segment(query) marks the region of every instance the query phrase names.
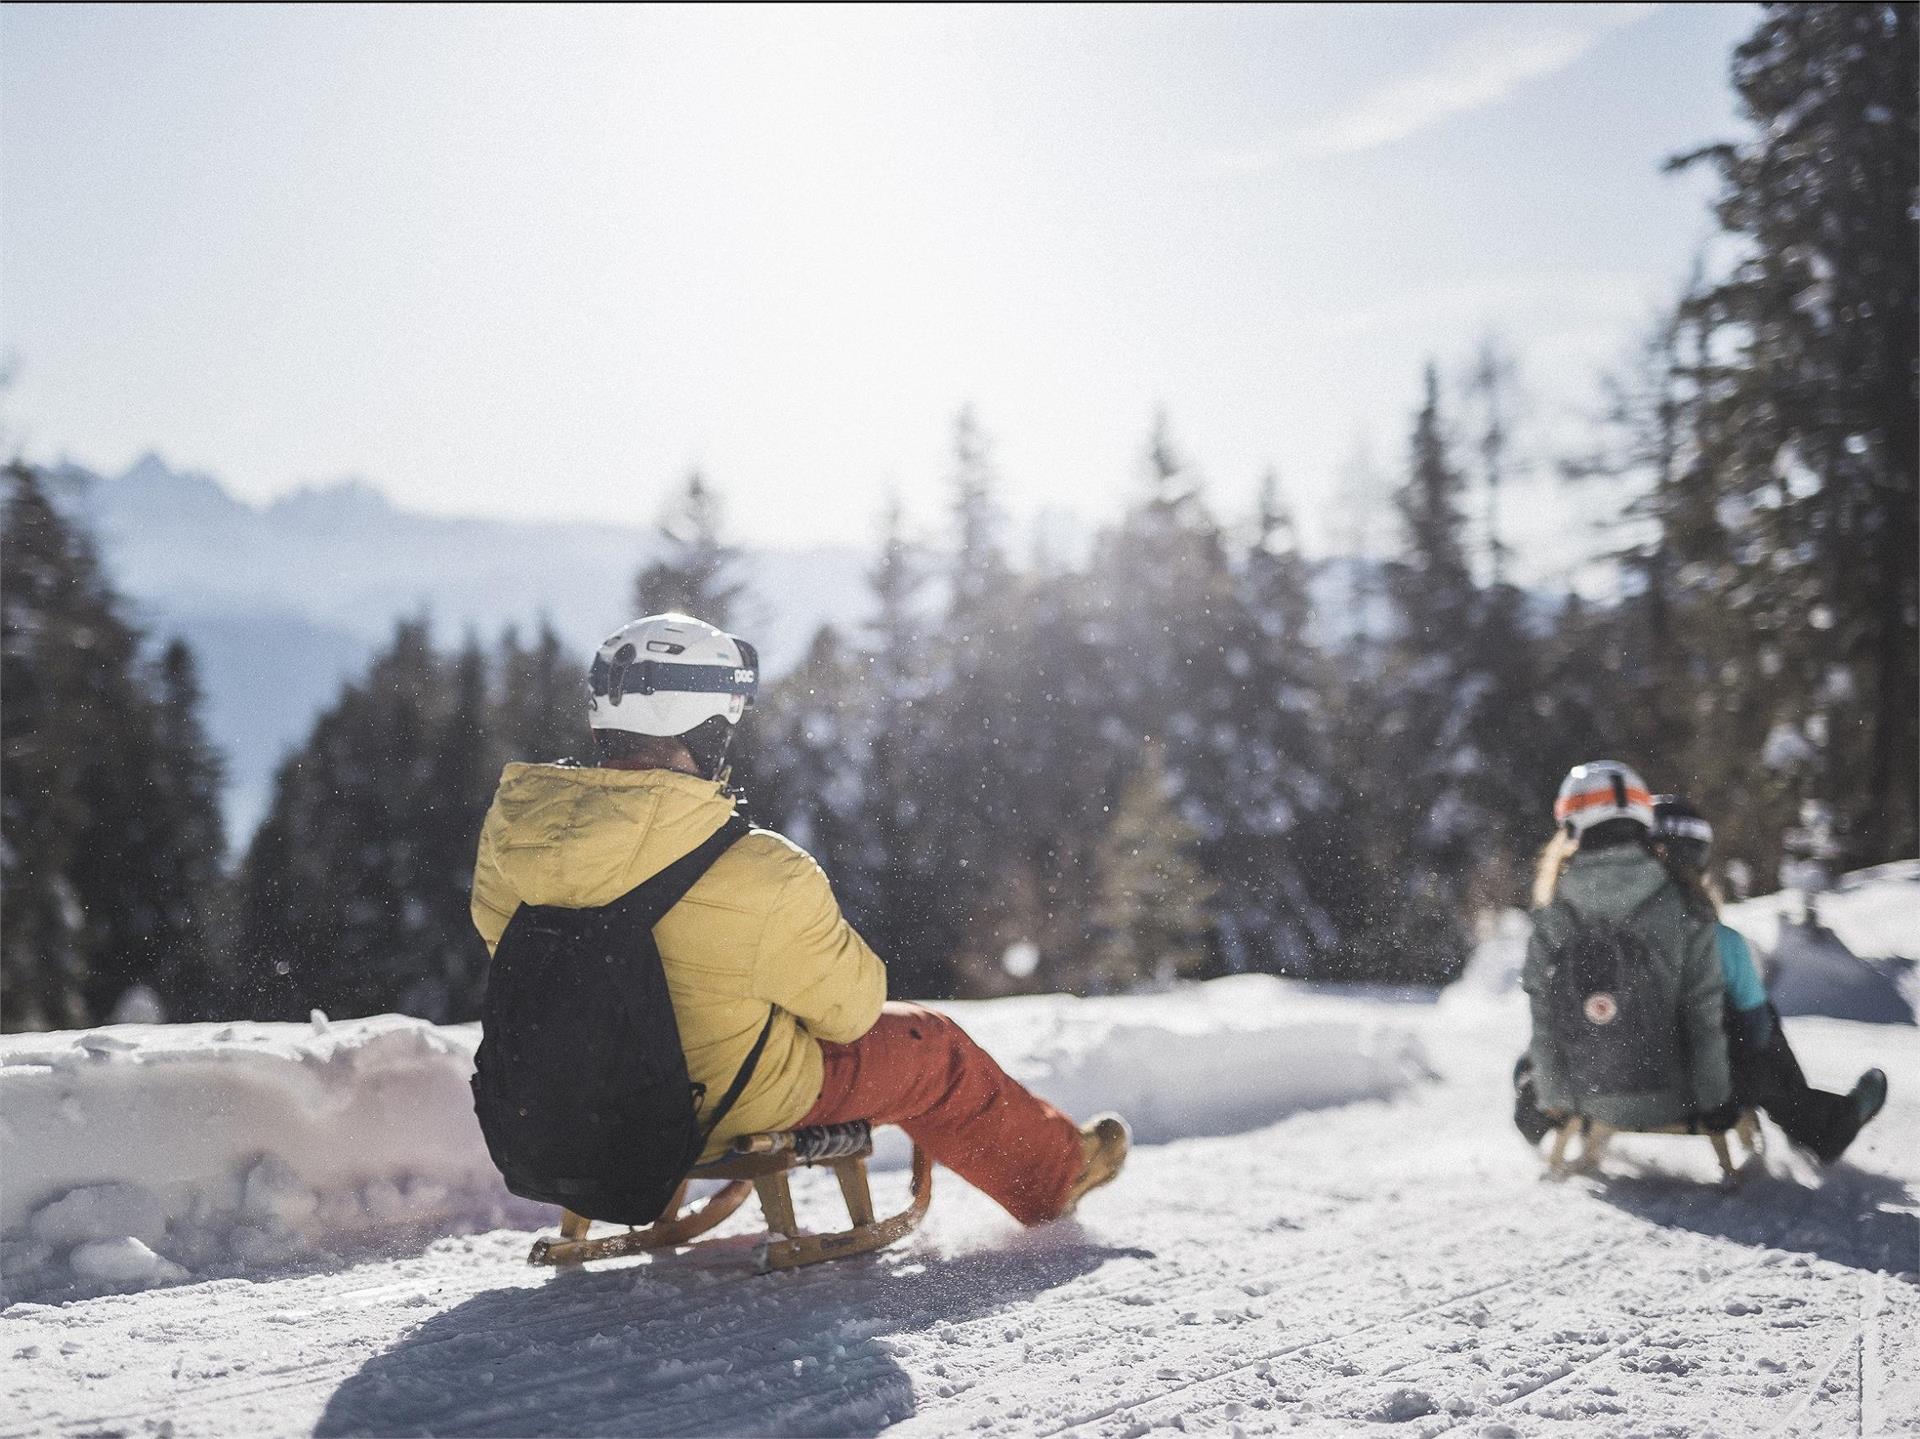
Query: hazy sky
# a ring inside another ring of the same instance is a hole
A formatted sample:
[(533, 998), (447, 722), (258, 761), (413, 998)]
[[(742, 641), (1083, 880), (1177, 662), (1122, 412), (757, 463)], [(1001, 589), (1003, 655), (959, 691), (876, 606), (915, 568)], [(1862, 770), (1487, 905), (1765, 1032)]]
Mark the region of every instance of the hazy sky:
[[(1319, 545), (1341, 544), (1352, 521), (1340, 481), (1363, 433), (1383, 468), (1398, 464), (1425, 357), (1458, 364), (1490, 327), (1519, 351), (1539, 431), (1592, 397), (1592, 372), (1626, 347), (1711, 234), (1706, 177), (1662, 177), (1666, 154), (1735, 132), (1727, 53), (1755, 21), (1753, 6), (864, 9), (8, 7), (0, 14), (0, 314), (15, 374), (5, 426), (31, 455), (119, 468), (149, 446), (259, 499), (317, 480), (364, 475), (405, 504), (438, 510), (653, 519), (665, 491), (698, 462), (721, 487), (740, 536), (760, 544), (867, 538), (890, 487), (930, 526), (940, 515), (953, 413), (970, 400), (994, 438), (1010, 504), (1104, 518), (1131, 492), (1146, 431), (1160, 405), (1224, 511), (1243, 507), (1272, 463)], [(1575, 513), (1557, 485), (1539, 480), (1524, 524), (1565, 538)]]

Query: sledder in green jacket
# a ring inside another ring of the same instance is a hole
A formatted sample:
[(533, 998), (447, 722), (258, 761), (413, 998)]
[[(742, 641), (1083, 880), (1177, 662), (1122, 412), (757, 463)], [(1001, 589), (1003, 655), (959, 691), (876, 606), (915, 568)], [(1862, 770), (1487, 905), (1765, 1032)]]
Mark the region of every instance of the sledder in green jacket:
[[(1726, 1129), (1735, 1118), (1723, 1015), (1725, 982), (1712, 914), (1702, 909), (1646, 847), (1653, 820), (1651, 793), (1627, 766), (1605, 761), (1577, 767), (1569, 776), (1554, 812), (1574, 850), (1536, 914), (1522, 978), (1532, 1009), (1531, 1070), (1539, 1108), (1550, 1116), (1577, 1114), (1628, 1130), (1697, 1121), (1703, 1128)], [(1570, 992), (1567, 971), (1596, 943), (1621, 955), (1618, 981)]]

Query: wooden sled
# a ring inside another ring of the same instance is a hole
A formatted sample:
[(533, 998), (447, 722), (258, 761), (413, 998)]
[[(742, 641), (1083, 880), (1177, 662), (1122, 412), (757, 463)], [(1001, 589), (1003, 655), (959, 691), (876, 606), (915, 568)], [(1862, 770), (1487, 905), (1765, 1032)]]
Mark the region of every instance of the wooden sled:
[[(758, 1272), (785, 1270), (879, 1250), (912, 1233), (927, 1212), (931, 1198), (932, 1159), (917, 1145), (913, 1148), (910, 1203), (904, 1211), (880, 1220), (875, 1216), (865, 1163), (872, 1152), (871, 1125), (863, 1120), (834, 1125), (737, 1136), (727, 1154), (696, 1167), (679, 1188), (660, 1221), (601, 1238), (588, 1238), (592, 1220), (563, 1209), (559, 1237), (537, 1239), (529, 1256), (529, 1263), (566, 1266), (688, 1245), (733, 1215), (751, 1194), (757, 1193), (769, 1232), (756, 1251)], [(798, 1224), (789, 1183), (789, 1172), (796, 1167), (825, 1165), (834, 1171), (849, 1213), (849, 1229), (823, 1234), (804, 1233)], [(687, 1187), (694, 1179), (725, 1180), (724, 1186), (696, 1207), (684, 1209)]]
[[(1548, 1157), (1548, 1177), (1556, 1180), (1596, 1171), (1614, 1135), (1623, 1132), (1642, 1134), (1682, 1135), (1698, 1133), (1684, 1123), (1625, 1131), (1593, 1119), (1573, 1115), (1555, 1131)], [(1764, 1152), (1764, 1139), (1755, 1110), (1744, 1109), (1731, 1132), (1739, 1138), (1747, 1157), (1737, 1169), (1733, 1161), (1726, 1133), (1706, 1132), (1721, 1171), (1722, 1184), (1738, 1185), (1750, 1165)], [(1568, 1153), (1576, 1134), (1581, 1141), (1577, 1155)]]

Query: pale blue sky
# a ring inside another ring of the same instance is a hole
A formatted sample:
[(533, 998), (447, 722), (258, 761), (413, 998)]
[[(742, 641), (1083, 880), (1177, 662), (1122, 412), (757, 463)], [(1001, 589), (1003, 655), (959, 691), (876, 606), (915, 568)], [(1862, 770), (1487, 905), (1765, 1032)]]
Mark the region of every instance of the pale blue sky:
[[(260, 499), (315, 480), (361, 474), (407, 504), (440, 510), (652, 519), (664, 490), (697, 461), (723, 489), (740, 535), (759, 544), (866, 538), (890, 486), (930, 525), (940, 512), (952, 413), (971, 400), (996, 440), (1010, 504), (1105, 518), (1127, 492), (1153, 411), (1163, 403), (1223, 509), (1243, 507), (1271, 462), (1321, 547), (1344, 542), (1340, 478), (1363, 433), (1383, 466), (1397, 463), (1425, 357), (1460, 362), (1489, 326), (1521, 354), (1540, 436), (1592, 394), (1592, 372), (1627, 346), (1712, 233), (1705, 177), (1662, 177), (1665, 154), (1735, 132), (1727, 53), (1754, 22), (1753, 6), (866, 9), (8, 7), (0, 12), (0, 310), (16, 376), (6, 422), (31, 455), (119, 467), (150, 446)], [(1554, 563), (1580, 508), (1544, 482), (1524, 509), (1536, 569)]]

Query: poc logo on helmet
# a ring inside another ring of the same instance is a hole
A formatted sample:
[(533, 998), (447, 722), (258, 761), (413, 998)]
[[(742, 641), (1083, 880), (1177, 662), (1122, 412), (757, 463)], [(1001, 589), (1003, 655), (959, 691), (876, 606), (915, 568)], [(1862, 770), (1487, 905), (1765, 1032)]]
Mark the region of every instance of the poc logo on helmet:
[(1619, 1007), (1613, 995), (1605, 992), (1598, 992), (1588, 996), (1583, 1003), (1583, 1012), (1587, 1020), (1595, 1026), (1603, 1027), (1612, 1023), (1619, 1013)]

